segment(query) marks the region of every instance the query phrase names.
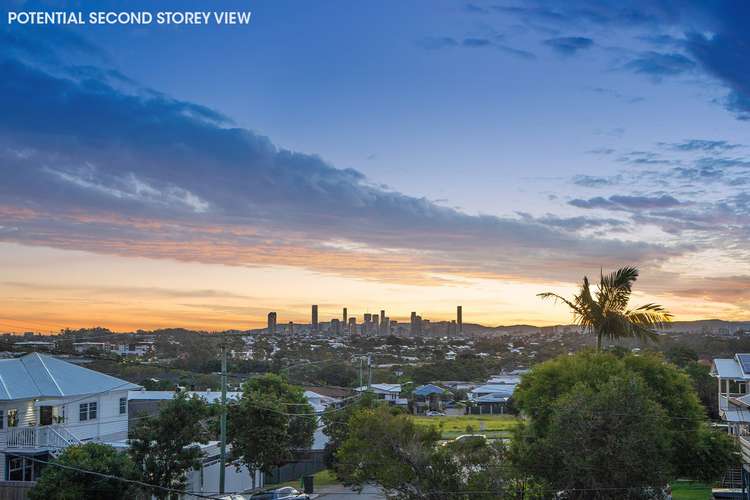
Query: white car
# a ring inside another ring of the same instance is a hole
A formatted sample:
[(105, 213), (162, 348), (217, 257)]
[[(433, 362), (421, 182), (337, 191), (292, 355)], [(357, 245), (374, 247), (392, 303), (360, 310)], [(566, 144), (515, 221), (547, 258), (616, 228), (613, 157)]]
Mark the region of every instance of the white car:
[(437, 411), (427, 411), (425, 414), (426, 416), (431, 417), (445, 416), (445, 413)]

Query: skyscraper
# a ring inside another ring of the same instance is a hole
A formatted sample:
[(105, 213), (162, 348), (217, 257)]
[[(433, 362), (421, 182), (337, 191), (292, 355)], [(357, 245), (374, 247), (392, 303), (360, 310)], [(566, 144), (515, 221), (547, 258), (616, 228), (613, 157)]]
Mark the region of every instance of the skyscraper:
[(294, 324), (291, 320), (288, 324), (288, 334), (292, 335), (294, 332)]
[(456, 320), (458, 333), (461, 334), (463, 333), (462, 314), (462, 306), (460, 305), (458, 306), (457, 307), (457, 313)]
[(314, 331), (318, 331), (319, 327), (318, 318), (318, 305), (312, 305), (312, 316), (311, 320), (312, 330)]
[(331, 321), (330, 326), (331, 326), (330, 330), (332, 334), (339, 335), (341, 332), (341, 323), (339, 319), (334, 317)]
[(356, 328), (357, 326), (356, 321), (356, 317), (350, 317), (349, 319), (348, 317), (348, 322), (349, 334), (352, 335), (356, 334)]
[(268, 315), (267, 325), (267, 329), (269, 334), (275, 334), (276, 332), (277, 314), (276, 312), (269, 312)]
[(347, 309), (345, 306), (343, 309), (343, 316), (342, 321), (344, 325), (347, 325), (348, 323), (348, 318)]

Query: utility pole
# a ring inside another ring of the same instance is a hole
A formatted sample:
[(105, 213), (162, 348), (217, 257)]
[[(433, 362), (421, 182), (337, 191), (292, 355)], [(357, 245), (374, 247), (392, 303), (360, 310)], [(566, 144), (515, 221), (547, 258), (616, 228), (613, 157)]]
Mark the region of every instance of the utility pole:
[(372, 382), (372, 358), (371, 354), (368, 354), (367, 358), (368, 374), (368, 382), (367, 386), (368, 390), (371, 388)]
[(227, 361), (226, 338), (225, 334), (222, 342), (221, 385), (221, 404), (220, 427), (220, 459), (219, 482), (219, 494), (223, 495), (225, 492), (225, 478), (226, 456), (226, 442), (227, 420), (227, 408), (226, 404), (227, 384)]

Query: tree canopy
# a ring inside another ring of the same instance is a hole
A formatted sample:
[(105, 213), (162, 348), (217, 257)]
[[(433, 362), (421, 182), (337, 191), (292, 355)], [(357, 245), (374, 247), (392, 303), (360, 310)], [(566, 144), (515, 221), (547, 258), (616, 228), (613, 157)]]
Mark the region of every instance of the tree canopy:
[[(144, 416), (130, 433), (130, 456), (140, 470), (144, 482), (174, 489), (183, 489), (185, 484), (185, 474), (190, 469), (199, 469), (201, 462), (202, 452), (196, 443), (207, 443), (209, 436), (206, 420), (210, 413), (208, 405), (199, 397), (188, 397), (183, 393), (177, 393), (174, 399), (161, 404), (158, 416)], [(158, 498), (166, 498), (168, 493), (156, 489), (153, 494)]]
[(268, 374), (251, 379), (243, 385), (243, 394), (237, 404), (231, 406), (228, 417), (228, 441), (231, 446), (231, 457), (241, 461), (250, 468), (266, 472), (292, 458), (292, 452), (297, 449), (306, 449), (311, 446), (314, 432), (317, 425), (317, 419), (301, 388), (290, 384), (281, 376), (274, 374)]
[[(563, 356), (535, 366), (524, 378), (514, 394), (515, 403), (528, 419), (516, 429), (513, 441), (513, 458), (518, 467), (543, 480), (555, 489), (625, 488), (596, 493), (602, 498), (623, 498), (623, 493), (639, 487), (661, 487), (670, 479), (680, 476), (714, 481), (734, 463), (733, 444), (726, 434), (711, 429), (688, 376), (682, 370), (666, 362), (658, 355), (627, 355), (619, 357), (611, 353), (584, 352), (573, 356)], [(578, 498), (595, 498), (584, 495)]]
[(564, 303), (572, 310), (575, 323), (597, 336), (597, 350), (601, 350), (603, 336), (610, 339), (629, 338), (636, 338), (643, 341), (657, 339), (654, 329), (663, 327), (671, 321), (672, 315), (660, 305), (651, 303), (632, 309), (628, 309), (633, 283), (638, 279), (639, 271), (634, 267), (623, 267), (609, 274), (601, 273), (600, 282), (594, 295), (592, 293), (588, 277), (584, 276), (579, 292), (570, 300), (555, 293), (548, 292), (537, 294), (543, 298), (551, 298)]
[(405, 500), (489, 499), (502, 497), (510, 484), (506, 479), (505, 451), (501, 443), (488, 443), (482, 439), (454, 442), (444, 446), (439, 445), (440, 434), (435, 427), (423, 427), (416, 425), (410, 416), (382, 407), (360, 409), (351, 416), (348, 435), (337, 452), (337, 474), (347, 483), (360, 487), (369, 482), (375, 482), (386, 490), (390, 498)]
[(105, 498), (113, 500), (128, 500), (137, 496), (138, 488), (126, 482), (102, 477), (97, 475), (74, 470), (80, 469), (137, 481), (140, 477), (135, 465), (126, 453), (117, 452), (112, 446), (96, 443), (87, 443), (79, 445), (67, 447), (59, 457), (45, 467), (35, 486), (29, 491), (28, 498), (32, 500), (92, 500)]

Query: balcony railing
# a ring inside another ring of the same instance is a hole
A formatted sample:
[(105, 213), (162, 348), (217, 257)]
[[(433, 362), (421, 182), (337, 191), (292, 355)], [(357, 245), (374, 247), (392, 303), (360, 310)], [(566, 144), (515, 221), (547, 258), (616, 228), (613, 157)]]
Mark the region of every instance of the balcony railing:
[(72, 433), (62, 426), (56, 425), (49, 426), (35, 426), (16, 428), (9, 428), (6, 434), (6, 448), (39, 448), (60, 449), (80, 442)]

